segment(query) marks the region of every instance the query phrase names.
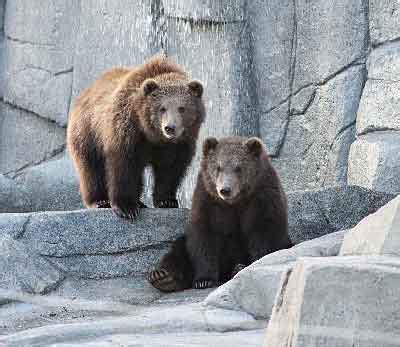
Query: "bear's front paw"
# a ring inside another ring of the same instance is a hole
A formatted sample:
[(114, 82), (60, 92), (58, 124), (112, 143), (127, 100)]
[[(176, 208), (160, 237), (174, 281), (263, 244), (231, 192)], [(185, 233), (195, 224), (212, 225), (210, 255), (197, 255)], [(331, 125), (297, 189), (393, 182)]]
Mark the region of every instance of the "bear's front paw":
[(113, 212), (118, 216), (122, 218), (124, 218), (134, 220), (138, 217), (139, 213), (139, 204), (129, 205), (130, 206), (114, 204), (113, 203), (112, 208)]
[(157, 200), (154, 202), (154, 206), (157, 208), (177, 208), (179, 207), (177, 199), (167, 199), (163, 200)]
[(107, 200), (98, 200), (100, 201), (96, 201), (96, 208), (111, 208), (111, 205), (109, 201)]
[(214, 280), (208, 279), (198, 279), (193, 282), (193, 288), (196, 289), (202, 289), (211, 288), (216, 286), (216, 282)]

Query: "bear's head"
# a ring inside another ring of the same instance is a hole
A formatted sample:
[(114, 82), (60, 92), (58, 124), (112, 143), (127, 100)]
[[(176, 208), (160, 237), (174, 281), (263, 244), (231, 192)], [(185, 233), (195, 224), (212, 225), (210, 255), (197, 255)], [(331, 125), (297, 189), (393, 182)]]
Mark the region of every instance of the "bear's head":
[(141, 88), (141, 93), (144, 98), (144, 114), (146, 114), (145, 119), (142, 119), (144, 129), (147, 135), (152, 139), (156, 141), (178, 142), (186, 138), (197, 138), (199, 128), (205, 117), (205, 107), (202, 99), (203, 91), (203, 87), (201, 83), (197, 81), (188, 81), (172, 77), (167, 80), (146, 79), (142, 84)]
[(256, 188), (259, 181), (263, 179), (263, 175), (265, 172), (265, 159), (267, 155), (262, 141), (255, 137), (250, 138), (236, 137), (230, 137), (224, 138), (218, 141), (216, 138), (210, 137), (205, 140), (203, 144), (203, 150), (202, 167), (201, 171), (206, 190), (212, 195), (230, 204), (233, 204), (244, 199), (252, 194)]

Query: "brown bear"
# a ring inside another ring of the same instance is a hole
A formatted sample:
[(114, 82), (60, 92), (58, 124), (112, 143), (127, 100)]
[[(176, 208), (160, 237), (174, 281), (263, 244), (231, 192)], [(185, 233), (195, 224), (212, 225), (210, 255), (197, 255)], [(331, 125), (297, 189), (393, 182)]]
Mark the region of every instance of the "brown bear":
[(214, 138), (207, 138), (203, 145), (203, 156), (197, 182), (192, 201), (190, 216), (184, 235), (175, 242), (172, 248), (161, 260), (158, 266), (149, 273), (149, 280), (152, 285), (163, 291), (175, 291), (190, 288), (207, 288), (229, 280), (237, 271), (269, 253), (292, 246), (288, 233), (287, 201), (278, 176), (271, 163), (263, 143), (259, 138), (228, 137), (218, 141)]
[(202, 99), (203, 89), (201, 82), (190, 80), (187, 73), (182, 68), (163, 55), (158, 55), (138, 67), (131, 69), (116, 68), (104, 74), (79, 96), (70, 115), (67, 132), (67, 144), (80, 178), (80, 189), (83, 201), (87, 207), (112, 207), (113, 211), (121, 217), (134, 219), (138, 216), (139, 207), (146, 207), (139, 201), (142, 190), (142, 177), (145, 166), (152, 165), (154, 179), (153, 200), (154, 206), (163, 208), (178, 207), (176, 196), (177, 189), (194, 154), (199, 129), (205, 117), (205, 107)]

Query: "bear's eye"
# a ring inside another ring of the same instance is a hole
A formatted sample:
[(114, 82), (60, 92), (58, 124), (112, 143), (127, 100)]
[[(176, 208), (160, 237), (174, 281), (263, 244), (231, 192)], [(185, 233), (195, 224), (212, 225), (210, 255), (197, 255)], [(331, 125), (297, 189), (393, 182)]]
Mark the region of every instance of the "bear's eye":
[(185, 109), (185, 108), (181, 106), (182, 107), (178, 107), (178, 112), (180, 113), (184, 113)]
[(166, 112), (166, 108), (165, 107), (161, 107), (160, 110), (161, 113), (165, 113)]
[(234, 170), (236, 173), (240, 173), (242, 170), (243, 169), (239, 166), (236, 166), (234, 169)]

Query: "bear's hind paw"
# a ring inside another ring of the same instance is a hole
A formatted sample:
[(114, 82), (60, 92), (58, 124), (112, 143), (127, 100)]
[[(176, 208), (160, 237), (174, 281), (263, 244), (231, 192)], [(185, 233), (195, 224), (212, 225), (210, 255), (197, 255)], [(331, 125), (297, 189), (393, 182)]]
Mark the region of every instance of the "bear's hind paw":
[(139, 207), (138, 205), (126, 207), (119, 206), (117, 205), (113, 205), (112, 208), (113, 212), (118, 216), (122, 218), (133, 220), (136, 220), (139, 214)]
[(180, 290), (180, 289), (177, 282), (173, 276), (172, 274), (171, 274), (166, 270), (162, 268), (160, 269), (151, 270), (148, 276), (148, 280), (152, 286), (153, 286), (161, 291), (166, 292), (171, 292), (175, 291)]

